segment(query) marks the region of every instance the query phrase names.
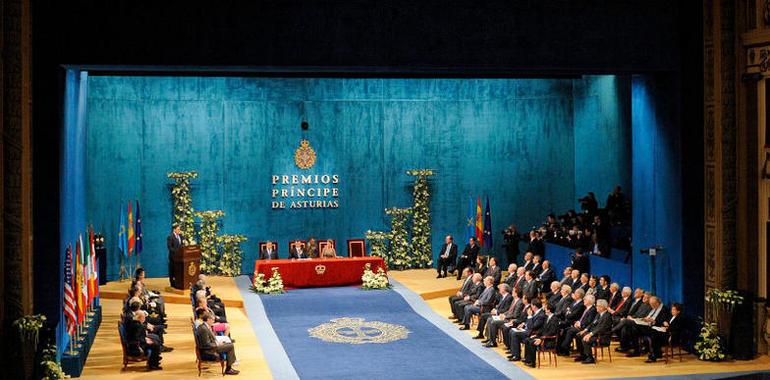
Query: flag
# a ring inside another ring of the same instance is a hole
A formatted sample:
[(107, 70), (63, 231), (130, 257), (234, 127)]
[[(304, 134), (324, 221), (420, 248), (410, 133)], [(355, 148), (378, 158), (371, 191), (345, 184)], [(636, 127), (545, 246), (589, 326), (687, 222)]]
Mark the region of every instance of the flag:
[(477, 198), (476, 215), (476, 226), (475, 233), (477, 244), (482, 248), (484, 244), (483, 225), (483, 217), (481, 204), (480, 197)]
[(89, 257), (83, 244), (82, 234), (79, 234), (79, 251), (81, 266), (82, 280), (80, 286), (80, 290), (83, 296), (84, 304), (83, 309), (87, 310), (90, 304), (90, 300), (88, 290), (89, 273), (88, 272), (88, 259)]
[(135, 253), (137, 256), (141, 253), (143, 249), (142, 240), (141, 219), (140, 212), (140, 205), (138, 199), (136, 202), (136, 213), (135, 232), (134, 230), (135, 238)]
[(466, 227), (466, 242), (471, 238), (476, 236), (475, 231), (475, 205), (473, 200), (471, 196), (469, 196), (469, 207), (467, 216)]
[(128, 251), (126, 235), (126, 220), (125, 211), (121, 205), (121, 208), (119, 222), (118, 245), (119, 250), (124, 256), (128, 257)]
[(89, 240), (88, 281), (88, 291), (89, 299), (92, 304), (98, 292), (98, 287), (96, 269), (95, 245), (94, 238), (93, 226), (90, 226), (89, 231)]
[(78, 240), (76, 243), (75, 268), (74, 267), (75, 275), (75, 294), (77, 305), (77, 312), (78, 324), (82, 323), (84, 319), (85, 313), (85, 300), (81, 291), (82, 284), (83, 280), (82, 265), (81, 256), (81, 246)]
[(489, 199), (487, 196), (486, 201), (485, 215), (484, 224), (484, 232), (483, 237), (484, 247), (491, 251), (493, 247), (492, 230), (490, 208)]
[(64, 299), (63, 306), (66, 323), (66, 330), (69, 336), (74, 335), (78, 320), (78, 316), (77, 316), (75, 295), (73, 289), (72, 250), (70, 245), (68, 245), (66, 250), (64, 272)]
[(132, 211), (132, 204), (130, 200), (128, 203), (128, 209), (127, 232), (127, 247), (128, 257), (130, 257), (134, 250), (135, 243), (134, 232), (133, 218)]

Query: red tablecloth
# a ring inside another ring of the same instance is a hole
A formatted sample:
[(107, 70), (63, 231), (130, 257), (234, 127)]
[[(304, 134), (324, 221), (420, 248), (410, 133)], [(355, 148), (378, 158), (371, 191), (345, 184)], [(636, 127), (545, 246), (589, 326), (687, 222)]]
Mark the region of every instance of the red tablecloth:
[(263, 273), (267, 279), (272, 276), (272, 268), (277, 266), (285, 287), (309, 287), (340, 286), (356, 284), (360, 284), (365, 265), (370, 262), (371, 268), (375, 273), (380, 266), (387, 271), (383, 258), (378, 257), (357, 257), (353, 258), (321, 259), (311, 259), (291, 260), (287, 259), (269, 260), (255, 260), (254, 274)]

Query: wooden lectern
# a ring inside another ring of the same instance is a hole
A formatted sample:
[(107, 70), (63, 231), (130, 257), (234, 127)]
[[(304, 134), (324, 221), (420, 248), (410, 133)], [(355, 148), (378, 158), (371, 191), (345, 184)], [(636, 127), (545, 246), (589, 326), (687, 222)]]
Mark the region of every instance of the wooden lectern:
[(181, 290), (188, 289), (192, 283), (195, 283), (200, 272), (200, 256), (201, 258), (200, 248), (196, 245), (181, 247), (173, 257), (172, 255), (172, 261), (174, 272), (173, 282), (172, 286), (177, 289)]

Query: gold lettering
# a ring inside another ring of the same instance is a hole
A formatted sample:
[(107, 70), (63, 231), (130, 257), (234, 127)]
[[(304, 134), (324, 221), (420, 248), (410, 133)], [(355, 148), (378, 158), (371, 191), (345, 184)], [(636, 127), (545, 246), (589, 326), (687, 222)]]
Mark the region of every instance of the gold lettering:
[(272, 197), (274, 198), (278, 195), (279, 191), (278, 189), (272, 189)]
[(338, 197), (339, 194), (338, 189), (339, 188), (333, 188), (332, 191), (332, 197)]
[(289, 182), (289, 176), (287, 175), (282, 175), (282, 180), (282, 184), (288, 184)]
[(279, 180), (279, 176), (277, 175), (273, 175), (272, 178), (272, 183), (273, 185), (277, 184), (278, 180)]
[(336, 175), (332, 175), (332, 183), (334, 184), (338, 184), (339, 182), (339, 175), (335, 174)]

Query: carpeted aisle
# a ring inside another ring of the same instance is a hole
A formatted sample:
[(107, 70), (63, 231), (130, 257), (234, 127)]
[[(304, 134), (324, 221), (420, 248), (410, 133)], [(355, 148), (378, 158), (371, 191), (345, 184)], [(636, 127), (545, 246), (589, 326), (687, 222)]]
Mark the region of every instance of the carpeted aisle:
[[(353, 287), (298, 289), (279, 296), (257, 296), (244, 289), (244, 300), (247, 311), (263, 346), (274, 344), (263, 348), (272, 369), (286, 370), (285, 366), (290, 365), (294, 371), (287, 371), (292, 377), (297, 376), (302, 379), (466, 379), (530, 378), (525, 372), (506, 362), (495, 362), (479, 356), (458, 340), (421, 315), (396, 291), (366, 291)], [(334, 318), (364, 318), (365, 322), (360, 328), (331, 325), (329, 329), (319, 328), (317, 333), (322, 339), (310, 336), (309, 330), (328, 323)], [(365, 343), (361, 344), (339, 343), (325, 340), (379, 340), (392, 334), (397, 338), (403, 335), (402, 327), (409, 331), (405, 338), (384, 343)], [(248, 281), (239, 279), (239, 288), (248, 288)], [(276, 338), (272, 342), (264, 337), (271, 334), (271, 329)], [(367, 325), (368, 322), (382, 322), (388, 324)], [(468, 343), (474, 343), (467, 337)]]

